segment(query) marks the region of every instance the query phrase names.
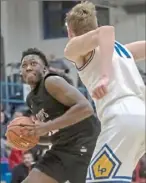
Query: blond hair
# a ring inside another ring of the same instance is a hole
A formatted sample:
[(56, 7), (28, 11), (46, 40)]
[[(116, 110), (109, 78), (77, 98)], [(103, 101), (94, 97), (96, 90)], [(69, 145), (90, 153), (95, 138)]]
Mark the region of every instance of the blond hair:
[(86, 1), (84, 2), (82, 2), (73, 7), (67, 14), (66, 17), (66, 23), (76, 36), (78, 36), (95, 29), (97, 28), (97, 24), (96, 9), (94, 4), (90, 2)]

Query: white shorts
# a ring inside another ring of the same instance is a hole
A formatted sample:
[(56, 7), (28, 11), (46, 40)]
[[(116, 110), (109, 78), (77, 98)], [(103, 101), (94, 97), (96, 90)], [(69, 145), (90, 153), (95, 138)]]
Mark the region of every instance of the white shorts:
[(133, 171), (138, 161), (142, 156), (145, 152), (145, 105), (143, 101), (138, 100), (133, 101), (129, 100), (118, 103), (110, 108), (107, 112), (107, 116), (111, 114), (111, 118), (106, 122), (102, 122), (102, 130), (97, 142), (88, 170), (87, 178), (86, 183), (92, 183), (96, 182), (101, 183), (127, 183), (131, 182), (132, 176)]

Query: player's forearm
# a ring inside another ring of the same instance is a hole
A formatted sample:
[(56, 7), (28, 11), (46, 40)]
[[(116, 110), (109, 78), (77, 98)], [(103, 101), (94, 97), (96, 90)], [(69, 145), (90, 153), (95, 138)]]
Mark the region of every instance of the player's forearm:
[(90, 104), (89, 104), (85, 102), (86, 103), (78, 104), (77, 104), (72, 107), (63, 115), (59, 117), (54, 120), (48, 122), (47, 125), (48, 131), (51, 131), (61, 129), (75, 124), (87, 118), (93, 114), (94, 112)]
[(99, 49), (99, 55), (100, 69), (100, 73), (101, 77), (104, 75), (110, 76), (112, 69), (112, 60), (114, 49), (115, 36), (114, 27), (110, 26), (101, 28), (98, 39)]
[(132, 54), (135, 60), (135, 61), (144, 60), (146, 59), (146, 41), (145, 40), (143, 41), (139, 41), (131, 43), (125, 45), (127, 48)]
[(76, 58), (80, 58), (78, 57), (86, 55), (89, 52), (95, 49), (98, 45), (98, 39), (97, 41), (99, 29), (97, 29), (92, 31), (91, 31), (84, 34), (80, 36), (75, 37), (70, 40), (66, 46), (64, 52), (65, 57), (69, 60), (72, 60), (76, 62), (77, 61)]

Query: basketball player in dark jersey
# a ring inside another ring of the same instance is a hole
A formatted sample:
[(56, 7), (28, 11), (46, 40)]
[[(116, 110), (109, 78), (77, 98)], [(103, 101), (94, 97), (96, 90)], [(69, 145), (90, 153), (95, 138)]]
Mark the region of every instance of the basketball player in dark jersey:
[(46, 153), (32, 170), (29, 175), (22, 183), (63, 183), (67, 181), (71, 183), (85, 183), (88, 165), (90, 161), (95, 145), (98, 136), (100, 132), (100, 124), (95, 117), (93, 110), (90, 104), (80, 92), (66, 81), (63, 77), (60, 76), (55, 73), (46, 72), (48, 65), (46, 57), (43, 53), (36, 49), (29, 49), (22, 54), (21, 64), (21, 72), (24, 82), (30, 85), (31, 91), (27, 98), (27, 103), (31, 110), (33, 114), (37, 117), (37, 122), (33, 125), (25, 127), (22, 127), (22, 134), (30, 136), (35, 135), (40, 137), (48, 134), (52, 134), (49, 138), (52, 144), (52, 148), (46, 152)]

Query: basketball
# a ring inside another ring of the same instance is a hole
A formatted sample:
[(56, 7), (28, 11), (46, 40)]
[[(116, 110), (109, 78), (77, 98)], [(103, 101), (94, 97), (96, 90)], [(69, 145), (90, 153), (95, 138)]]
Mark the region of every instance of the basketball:
[(10, 122), (10, 124), (7, 129), (6, 135), (8, 143), (14, 148), (17, 149), (25, 151), (30, 149), (34, 147), (38, 142), (39, 141), (39, 137), (33, 136), (27, 136), (21, 135), (21, 129), (23, 125), (26, 126), (32, 125), (33, 123), (33, 121), (28, 117), (23, 117), (25, 116), (17, 118), (16, 118)]

